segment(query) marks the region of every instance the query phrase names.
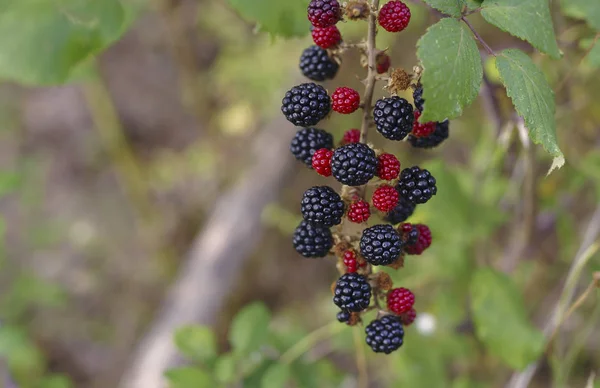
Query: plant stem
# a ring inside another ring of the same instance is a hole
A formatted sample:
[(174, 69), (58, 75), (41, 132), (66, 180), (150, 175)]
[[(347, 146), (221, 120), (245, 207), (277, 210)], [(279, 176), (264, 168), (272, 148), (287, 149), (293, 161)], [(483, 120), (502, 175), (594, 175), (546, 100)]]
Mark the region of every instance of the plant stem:
[(483, 39), (466, 18), (464, 15), (461, 19), (469, 28), (472, 32), (476, 38), (489, 54), (493, 56), (496, 56), (495, 52), (491, 49), (491, 48)]
[(347, 326), (337, 321), (334, 321), (315, 330), (307, 335), (290, 348), (280, 357), (280, 361), (285, 364), (290, 364), (313, 347), (318, 343), (342, 331)]
[(379, 9), (379, 0), (373, 0), (371, 7), (371, 11), (368, 22), (368, 35), (366, 45), (366, 53), (368, 60), (366, 86), (363, 98), (363, 116), (361, 130), (360, 142), (365, 143), (367, 142), (367, 136), (370, 123), (372, 103), (377, 74), (376, 69), (376, 45), (377, 23), (377, 17), (375, 12)]

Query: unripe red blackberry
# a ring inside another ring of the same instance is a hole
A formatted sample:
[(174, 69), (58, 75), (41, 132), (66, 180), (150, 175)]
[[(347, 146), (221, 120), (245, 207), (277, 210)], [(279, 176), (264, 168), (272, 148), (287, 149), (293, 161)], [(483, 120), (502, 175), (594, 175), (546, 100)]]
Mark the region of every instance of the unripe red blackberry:
[(314, 27), (320, 27), (322, 28), (334, 25), (341, 19), (341, 9), (337, 0), (311, 0), (308, 6), (307, 14), (309, 20)]
[(323, 148), (316, 151), (315, 152), (312, 159), (312, 166), (315, 171), (319, 174), (326, 177), (331, 176), (331, 159), (333, 155), (333, 151), (327, 148)]
[(387, 3), (380, 9), (378, 17), (379, 23), (387, 32), (400, 32), (406, 28), (410, 21), (411, 14), (407, 5), (400, 1), (391, 1)]
[(381, 52), (377, 54), (376, 59), (376, 72), (380, 74), (387, 73), (391, 64), (391, 60), (389, 56), (384, 52)]
[(347, 269), (346, 273), (347, 272), (350, 273), (354, 273), (358, 270), (359, 266), (356, 256), (355, 252), (352, 250), (348, 250), (344, 252), (343, 262)]
[(356, 143), (360, 142), (360, 136), (361, 134), (359, 129), (350, 129), (344, 133), (342, 141), (342, 145), (348, 144), (351, 143)]
[(342, 311), (353, 312), (359, 312), (365, 309), (369, 306), (371, 297), (371, 288), (365, 276), (354, 273), (346, 273), (339, 278), (334, 289), (334, 294), (333, 301)]
[(347, 216), (350, 221), (356, 223), (361, 223), (365, 222), (369, 219), (370, 215), (370, 208), (369, 203), (363, 200), (359, 200), (357, 201), (353, 201), (349, 206)]
[(335, 90), (331, 96), (332, 100), (332, 109), (336, 112), (343, 114), (349, 114), (355, 112), (359, 108), (360, 104), (360, 96), (358, 92), (353, 89), (346, 87), (340, 87)]
[(334, 145), (333, 140), (333, 136), (329, 133), (321, 129), (313, 128), (303, 128), (296, 132), (296, 133), (290, 144), (290, 150), (296, 159), (304, 163), (310, 168), (312, 168), (312, 157), (316, 150), (323, 148), (328, 149), (332, 149)]
[(318, 46), (324, 49), (328, 49), (336, 46), (340, 43), (341, 39), (341, 34), (338, 28), (335, 25), (323, 28), (319, 27), (314, 27), (311, 33), (314, 43)]
[(413, 128), (411, 134), (415, 137), (426, 137), (431, 135), (436, 129), (436, 122), (431, 122), (421, 123), (418, 121), (421, 115), (421, 112), (415, 109), (414, 114), (414, 119)]
[(392, 186), (385, 184), (380, 186), (373, 192), (372, 199), (373, 206), (377, 209), (385, 213), (386, 213), (394, 209), (397, 204), (399, 199), (399, 195), (397, 190)]
[(415, 309), (413, 308), (407, 312), (401, 315), (400, 317), (401, 321), (404, 326), (408, 326), (412, 324), (416, 318), (417, 314)]
[(397, 178), (399, 174), (400, 170), (400, 163), (394, 155), (386, 153), (382, 153), (378, 158), (377, 176), (384, 180), (392, 180)]
[(397, 288), (389, 291), (387, 295), (387, 306), (389, 310), (398, 315), (402, 314), (409, 311), (413, 306), (415, 301), (415, 297), (413, 293), (408, 289), (404, 288)]
[(366, 342), (374, 352), (389, 354), (401, 347), (403, 343), (404, 331), (401, 323), (398, 317), (391, 315), (386, 315), (379, 319), (374, 320), (365, 328), (366, 338)]
[(431, 245), (432, 241), (432, 237), (430, 229), (425, 224), (421, 224), (414, 225), (418, 231), (418, 238), (416, 242), (405, 246), (405, 253), (412, 255), (420, 255)]

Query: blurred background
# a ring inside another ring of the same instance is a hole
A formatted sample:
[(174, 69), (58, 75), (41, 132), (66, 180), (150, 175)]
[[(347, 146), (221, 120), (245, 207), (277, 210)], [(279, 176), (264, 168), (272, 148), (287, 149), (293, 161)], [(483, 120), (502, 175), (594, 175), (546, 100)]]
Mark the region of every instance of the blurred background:
[[(416, 164), (429, 169), (438, 181), (439, 194), (410, 219), (430, 225), (435, 243), (421, 256), (408, 257), (404, 269), (389, 271), (397, 285), (410, 288), (416, 295), (417, 322), (406, 329), (405, 345), (391, 356), (372, 355), (352, 328), (336, 323), (329, 285), (336, 279), (335, 259), (302, 259), (291, 246), (291, 234), (300, 220), (299, 202), (304, 189), (319, 184), (337, 185), (307, 169), (287, 150), (295, 129), (280, 116), (279, 105), (285, 91), (302, 80), (296, 65), (302, 50), (312, 44), (310, 37), (285, 39), (258, 32), (254, 22), (240, 16), (225, 0), (165, 0), (130, 2), (126, 33), (63, 86), (27, 87), (6, 81), (0, 87), (0, 233), (4, 234), (0, 251), (0, 333), (1, 377), (5, 387), (63, 388), (68, 387), (158, 387), (163, 369), (179, 367), (169, 376), (173, 387), (237, 386), (250, 387), (501, 387), (522, 379), (525, 366), (536, 361), (529, 387), (600, 387), (592, 374), (600, 372), (600, 304), (594, 287), (559, 326), (571, 303), (591, 285), (594, 271), (600, 271), (597, 240), (600, 229), (600, 76), (600, 48), (594, 48), (598, 35), (584, 22), (562, 12), (557, 1), (551, 3), (562, 60), (553, 60), (534, 51), (525, 43), (484, 23), (478, 14), (469, 19), (495, 51), (516, 46), (531, 54), (556, 91), (559, 142), (568, 163), (546, 177), (552, 159), (540, 148), (528, 142), (490, 59), (485, 57), (486, 78), (479, 99), (450, 125), (450, 139), (436, 150), (414, 150), (409, 144), (386, 142), (374, 133), (370, 140), (398, 157), (404, 167)], [(413, 17), (407, 30), (396, 35), (380, 31), (377, 47), (389, 49), (393, 67), (411, 68), (416, 65), (415, 42), (440, 17), (423, 4), (410, 3)], [(347, 86), (363, 90), (358, 54), (347, 52), (337, 78), (325, 87)], [(347, 129), (360, 127), (360, 113), (333, 116), (320, 124), (339, 140)], [(502, 292), (479, 288), (470, 281), (481, 268), (494, 268), (505, 275), (496, 279)], [(361, 40), (367, 30), (364, 21), (340, 24), (345, 41)], [(497, 336), (475, 331), (473, 308), (489, 317), (483, 324)], [(538, 340), (558, 325), (551, 347)]]

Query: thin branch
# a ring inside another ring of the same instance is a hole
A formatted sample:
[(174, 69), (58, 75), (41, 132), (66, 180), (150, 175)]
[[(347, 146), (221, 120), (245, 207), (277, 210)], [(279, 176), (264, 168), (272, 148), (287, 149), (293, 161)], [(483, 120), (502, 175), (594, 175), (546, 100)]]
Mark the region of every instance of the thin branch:
[(368, 72), (366, 82), (366, 86), (363, 99), (363, 115), (360, 140), (363, 144), (367, 142), (367, 137), (371, 116), (372, 101), (375, 87), (377, 74), (376, 69), (376, 45), (377, 23), (377, 17), (375, 12), (379, 9), (379, 0), (373, 0), (368, 22), (368, 35), (366, 44), (368, 61)]
[(469, 28), (472, 32), (476, 38), (488, 53), (493, 56), (496, 56), (496, 54), (491, 48), (483, 39), (466, 18), (464, 15), (461, 19)]

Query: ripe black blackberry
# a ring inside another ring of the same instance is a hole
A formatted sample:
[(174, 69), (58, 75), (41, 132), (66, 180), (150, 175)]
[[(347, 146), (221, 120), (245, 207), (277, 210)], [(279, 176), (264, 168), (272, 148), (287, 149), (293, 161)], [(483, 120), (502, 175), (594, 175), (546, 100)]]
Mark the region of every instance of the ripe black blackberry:
[(370, 147), (363, 143), (352, 143), (341, 146), (335, 150), (331, 162), (332, 175), (343, 184), (351, 186), (360, 186), (365, 184), (375, 176), (378, 164), (375, 152)]
[(376, 102), (373, 112), (374, 119), (377, 129), (386, 139), (399, 141), (402, 140), (412, 131), (413, 127), (414, 117), (412, 105), (405, 99), (397, 96), (380, 99)]
[(300, 58), (299, 66), (304, 76), (314, 81), (322, 81), (334, 78), (339, 68), (339, 64), (333, 59), (329, 57), (327, 51), (315, 45), (313, 45), (304, 50)]
[(404, 332), (403, 327), (398, 317), (390, 315), (387, 315), (381, 318), (373, 320), (365, 329), (366, 335), (366, 342), (374, 352), (389, 354), (402, 346), (403, 342)]
[(345, 311), (341, 311), (337, 313), (336, 317), (339, 322), (348, 322), (350, 318), (351, 314), (349, 312)]
[[(399, 202), (393, 210), (389, 212), (385, 215), (384, 220), (392, 224), (398, 224), (407, 220), (413, 213), (415, 209), (416, 205), (412, 202), (400, 196)], [(396, 186), (397, 190), (399, 188)]]
[(281, 110), (287, 120), (297, 126), (307, 127), (315, 125), (329, 114), (331, 107), (331, 100), (325, 89), (321, 86), (314, 83), (304, 83), (294, 87), (287, 92), (283, 98)]
[(342, 311), (349, 312), (359, 312), (365, 309), (369, 306), (371, 295), (371, 288), (365, 276), (355, 273), (346, 273), (339, 278), (335, 285), (333, 301)]
[(297, 159), (305, 164), (312, 169), (312, 157), (316, 150), (324, 148), (331, 149), (334, 147), (334, 143), (333, 136), (329, 133), (327, 131), (315, 128), (302, 128), (301, 130), (297, 131), (290, 145), (290, 150), (295, 157)]
[(366, 229), (363, 231), (360, 242), (360, 250), (362, 255), (366, 261), (373, 265), (389, 265), (398, 259), (402, 253), (402, 249), (404, 244), (397, 230), (392, 225), (386, 224), (379, 224)]
[(402, 170), (397, 187), (399, 193), (401, 197), (409, 201), (417, 204), (421, 204), (425, 203), (437, 193), (436, 180), (427, 169), (420, 169), (417, 165), (403, 170)]
[(432, 148), (436, 147), (449, 137), (449, 124), (448, 120), (444, 120), (446, 121), (436, 123), (436, 128), (434, 132), (428, 136), (424, 137), (416, 137), (409, 134), (408, 140), (413, 147), (420, 148)]
[(333, 245), (333, 238), (331, 232), (328, 228), (319, 226), (313, 225), (303, 220), (296, 229), (293, 235), (293, 245), (296, 251), (303, 256), (309, 258), (325, 257)]
[(316, 186), (306, 190), (303, 196), (301, 204), (301, 210), (304, 220), (312, 224), (329, 227), (339, 224), (344, 214), (345, 206), (339, 194), (329, 186)]
[(423, 89), (421, 85), (419, 85), (414, 89), (413, 94), (413, 98), (415, 107), (418, 111), (422, 112), (424, 108)]

